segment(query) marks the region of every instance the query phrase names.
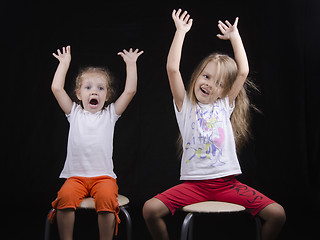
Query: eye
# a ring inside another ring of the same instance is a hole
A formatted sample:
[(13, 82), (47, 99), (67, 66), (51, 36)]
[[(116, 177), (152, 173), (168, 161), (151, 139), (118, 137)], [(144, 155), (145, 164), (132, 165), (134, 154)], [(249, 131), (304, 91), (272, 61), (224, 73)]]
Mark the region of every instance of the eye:
[(209, 79), (209, 76), (205, 74), (202, 76), (206, 79)]
[(102, 90), (100, 91), (104, 90), (104, 87), (98, 87), (98, 90)]
[(92, 88), (89, 86), (85, 86), (86, 91), (87, 90), (90, 90)]
[(216, 82), (216, 86), (222, 88), (223, 88), (223, 84), (220, 80), (220, 82)]

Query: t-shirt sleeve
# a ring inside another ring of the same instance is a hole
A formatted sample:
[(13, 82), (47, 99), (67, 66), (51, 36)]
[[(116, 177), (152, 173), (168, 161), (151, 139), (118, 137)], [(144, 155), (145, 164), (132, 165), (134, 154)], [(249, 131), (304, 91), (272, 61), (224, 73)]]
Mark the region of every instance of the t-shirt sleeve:
[(175, 103), (175, 101), (173, 98), (173, 103), (176, 115), (179, 114), (183, 115), (184, 111), (185, 112), (186, 107), (187, 103), (186, 105), (187, 99), (187, 93), (185, 92), (183, 103), (182, 107), (180, 111), (181, 112), (179, 112), (177, 107)]
[(225, 109), (226, 109), (229, 115), (229, 119), (235, 107), (235, 102), (234, 100), (230, 106), (229, 101), (228, 95), (227, 97), (223, 98), (222, 101), (223, 104)]
[(106, 108), (109, 108), (109, 112), (110, 110), (112, 120), (115, 122), (121, 117), (121, 115), (117, 115), (115, 111), (115, 105), (116, 104), (112, 103)]
[(74, 114), (75, 110), (77, 107), (78, 106), (80, 106), (76, 103), (74, 101), (71, 109), (71, 110), (69, 114), (65, 114), (69, 122), (71, 122), (71, 120)]
[(188, 104), (188, 100), (186, 92), (185, 94), (182, 107), (180, 111), (181, 112), (179, 112), (174, 100), (173, 98), (173, 103), (176, 117), (178, 125), (180, 129), (180, 131), (184, 131), (183, 130), (185, 123), (185, 116), (187, 112)]

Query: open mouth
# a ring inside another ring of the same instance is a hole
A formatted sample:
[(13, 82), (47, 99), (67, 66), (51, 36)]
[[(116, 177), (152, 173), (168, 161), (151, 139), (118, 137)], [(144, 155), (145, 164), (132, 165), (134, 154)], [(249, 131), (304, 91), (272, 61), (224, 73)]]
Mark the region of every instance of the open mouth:
[(200, 88), (201, 92), (205, 94), (205, 95), (209, 95), (209, 91), (205, 88), (201, 86)]
[(92, 105), (98, 105), (98, 100), (96, 99), (91, 99), (89, 103)]

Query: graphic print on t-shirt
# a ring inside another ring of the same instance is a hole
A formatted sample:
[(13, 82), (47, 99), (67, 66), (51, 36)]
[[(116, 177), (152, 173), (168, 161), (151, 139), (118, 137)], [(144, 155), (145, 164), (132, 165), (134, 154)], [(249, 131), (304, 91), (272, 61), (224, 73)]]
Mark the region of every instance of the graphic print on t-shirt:
[[(186, 162), (190, 162), (193, 158), (204, 159), (202, 160), (209, 159), (212, 161), (211, 166), (214, 167), (221, 166), (225, 164), (225, 162), (221, 161), (222, 151), (224, 144), (225, 134), (223, 126), (224, 126), (223, 120), (226, 118), (221, 114), (225, 114), (225, 110), (219, 107), (217, 103), (212, 106), (212, 105), (197, 106), (195, 114), (195, 120), (191, 122), (192, 136), (192, 140), (186, 144), (185, 149), (187, 151), (192, 151), (191, 155)], [(190, 114), (190, 118), (193, 114), (191, 109)]]

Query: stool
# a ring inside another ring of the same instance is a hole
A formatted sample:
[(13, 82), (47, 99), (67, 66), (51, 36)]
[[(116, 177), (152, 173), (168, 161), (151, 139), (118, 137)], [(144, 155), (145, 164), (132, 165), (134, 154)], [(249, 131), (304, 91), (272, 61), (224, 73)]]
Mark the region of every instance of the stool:
[[(131, 218), (126, 208), (128, 208), (129, 200), (128, 198), (124, 196), (119, 194), (117, 199), (119, 204), (120, 212), (122, 212), (125, 217), (126, 223), (127, 240), (131, 240), (132, 228), (132, 223)], [(95, 203), (93, 198), (91, 197), (87, 197), (89, 198), (84, 198), (77, 209), (91, 209), (95, 210)], [(44, 240), (49, 240), (50, 236), (50, 228), (51, 224), (49, 219), (47, 218), (46, 217), (45, 230), (45, 235)], [(54, 209), (51, 209), (48, 214), (49, 215)]]
[[(182, 208), (181, 210), (188, 213), (184, 219), (181, 231), (181, 240), (185, 240), (189, 239), (190, 240), (192, 239), (193, 231), (193, 227), (194, 215), (196, 214), (227, 213), (237, 212), (241, 212), (246, 210), (243, 206), (236, 204), (224, 202), (216, 201), (207, 201), (198, 203), (188, 205)], [(259, 217), (255, 217), (256, 227), (256, 239), (259, 240), (261, 239), (261, 223)]]

